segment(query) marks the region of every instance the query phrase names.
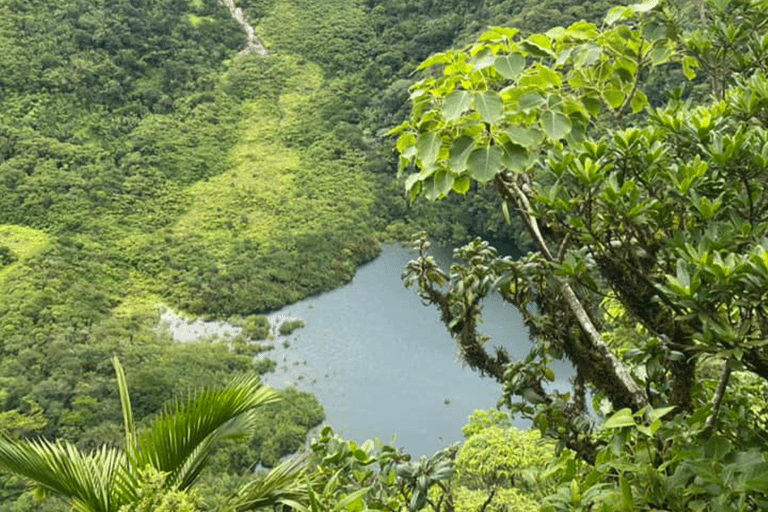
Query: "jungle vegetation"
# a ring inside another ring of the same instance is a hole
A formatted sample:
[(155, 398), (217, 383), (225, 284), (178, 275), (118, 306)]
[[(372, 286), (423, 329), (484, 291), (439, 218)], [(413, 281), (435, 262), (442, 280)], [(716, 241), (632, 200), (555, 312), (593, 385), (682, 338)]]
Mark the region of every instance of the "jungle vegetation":
[[(503, 256), (479, 238), (455, 251), (459, 261), (446, 272), (428, 254), (427, 236), (416, 237), (421, 256), (410, 264), (404, 277), (426, 302), (435, 306), (468, 366), (499, 381), (507, 408), (530, 419), (543, 436), (556, 441), (559, 457), (548, 464), (555, 487), (540, 495), (543, 510), (761, 510), (767, 507), (768, 455), (765, 436), (768, 365), (764, 295), (768, 278), (768, 218), (765, 214), (768, 84), (766, 69), (768, 3), (737, 0), (678, 5), (653, 1), (611, 8), (600, 26), (583, 21), (525, 37), (513, 28), (494, 27), (465, 49), (436, 53), (421, 65), (433, 72), (412, 88), (412, 117), (395, 130), (409, 194), (430, 199), (469, 192), (471, 182), (491, 187), (502, 197), (504, 214), (521, 219), (535, 247), (517, 261)], [(502, 349), (491, 350), (481, 332), (482, 298), (496, 292), (523, 314), (533, 344), (527, 358), (515, 361)], [(570, 393), (549, 392), (545, 384), (553, 378), (550, 362), (566, 358), (577, 370)], [(654, 105), (645, 91), (670, 78), (670, 68), (687, 77), (662, 103)]]
[[(279, 465), (280, 459), (306, 445), (307, 432), (323, 420), (322, 406), (309, 394), (286, 389), (280, 401), (259, 408), (246, 442), (226, 441), (209, 455), (193, 494), (169, 485), (163, 468), (135, 468), (133, 500), (121, 510), (760, 510), (766, 508), (765, 230), (767, 4), (761, 0), (647, 3), (624, 7), (605, 2), (484, 0), (240, 0), (270, 56), (238, 55), (245, 42), (240, 26), (216, 0), (0, 0), (0, 430), (9, 446), (39, 437), (85, 452), (130, 447), (114, 382), (112, 356), (125, 366), (137, 425), (152, 425), (166, 403), (182, 391), (254, 380), (273, 365), (250, 344), (268, 329), (260, 314), (349, 281), (360, 263), (375, 257), (379, 239), (402, 239), (425, 227), (435, 239), (465, 242), (476, 236), (511, 241), (530, 252), (519, 260), (504, 258), (478, 238), (456, 252), (462, 261), (445, 272), (428, 257), (428, 238), (415, 239), (422, 256), (406, 270), (406, 281), (436, 307), (468, 365), (500, 382), (501, 405), (532, 420), (535, 430), (518, 433), (503, 413), (478, 411), (465, 428), (466, 443), (417, 460), (380, 440), (357, 444), (337, 436), (329, 426), (313, 436), (305, 460)], [(529, 358), (513, 362), (503, 351), (491, 350), (479, 329), (483, 296), (497, 292), (524, 313), (533, 344)], [(157, 328), (161, 303), (192, 315), (236, 319), (249, 337), (230, 347), (225, 343), (178, 344)], [(23, 478), (4, 473), (0, 482), (2, 508), (14, 511), (63, 511), (69, 506), (54, 494), (39, 501)], [(578, 370), (571, 393), (549, 394), (551, 359), (569, 359)], [(276, 469), (252, 476), (257, 464)]]
[[(1, 0), (0, 5), (0, 408), (0, 431), (12, 438), (41, 437), (72, 442), (82, 450), (121, 443), (120, 411), (109, 361), (116, 354), (125, 366), (138, 422), (158, 411), (176, 393), (205, 384), (224, 384), (235, 374), (259, 374), (275, 366), (262, 356), (254, 363), (252, 343), (268, 333), (259, 314), (350, 280), (357, 265), (377, 255), (377, 239), (395, 218), (402, 221), (388, 233), (407, 237), (414, 222), (392, 178), (395, 160), (386, 131), (407, 116), (407, 89), (413, 69), (430, 53), (450, 46), (477, 13), (472, 2), (412, 6), (396, 2), (368, 3), (352, 1), (239, 1), (271, 52), (268, 59), (237, 55), (244, 46), (244, 32), (216, 0), (113, 0), (60, 2)], [(231, 443), (212, 456), (201, 486), (207, 496), (223, 495), (259, 462), (269, 467), (305, 443), (306, 432), (324, 418), (315, 397), (289, 389), (281, 392), (281, 402), (267, 406), (250, 443)], [(180, 345), (157, 329), (160, 303), (191, 315), (230, 318), (244, 326), (250, 340), (237, 340), (231, 348), (221, 344)], [(2, 507), (11, 510), (62, 510), (55, 498), (37, 504), (22, 480), (2, 476)], [(430, 223), (447, 237), (472, 231), (432, 213)], [(456, 211), (454, 215), (470, 227), (477, 221)]]

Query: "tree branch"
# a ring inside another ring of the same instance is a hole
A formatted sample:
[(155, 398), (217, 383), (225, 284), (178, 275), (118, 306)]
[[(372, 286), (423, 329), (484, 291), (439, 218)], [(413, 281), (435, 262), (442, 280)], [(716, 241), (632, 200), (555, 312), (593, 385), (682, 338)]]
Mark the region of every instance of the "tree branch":
[[(649, 401), (641, 387), (636, 383), (627, 370), (605, 342), (587, 313), (581, 302), (566, 279), (561, 276), (554, 276), (570, 310), (578, 322), (593, 350), (602, 358), (607, 370), (611, 373), (618, 388), (618, 394), (613, 394), (612, 401), (628, 403), (634, 410), (639, 410), (649, 405)], [(552, 254), (543, 237), (537, 221), (533, 214), (528, 198), (516, 183), (513, 175), (508, 170), (496, 175), (496, 183), (504, 198), (513, 201), (521, 215), (523, 221), (546, 260), (554, 263), (555, 259)]]
[(732, 370), (731, 365), (731, 361), (729, 358), (725, 364), (725, 368), (718, 384), (712, 403), (712, 411), (706, 422), (704, 432), (708, 437), (714, 429), (715, 423), (719, 414), (722, 402)]
[(486, 508), (489, 506), (493, 499), (497, 489), (494, 485), (494, 487), (491, 491), (490, 495), (488, 497), (482, 505), (478, 512), (485, 512)]

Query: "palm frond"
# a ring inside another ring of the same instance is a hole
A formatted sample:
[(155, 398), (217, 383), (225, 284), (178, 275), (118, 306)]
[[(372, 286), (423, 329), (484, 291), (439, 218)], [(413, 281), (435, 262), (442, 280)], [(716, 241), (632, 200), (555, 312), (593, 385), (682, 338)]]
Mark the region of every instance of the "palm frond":
[(182, 490), (190, 486), (197, 478), (215, 443), (222, 439), (250, 435), (255, 425), (257, 407), (279, 400), (279, 394), (270, 388), (262, 387), (257, 377), (244, 377), (234, 381), (223, 389), (203, 389), (185, 401), (176, 401), (164, 409), (151, 425), (136, 435), (136, 448), (131, 457), (133, 467), (140, 468), (149, 464), (158, 470), (169, 474), (168, 485)]
[(44, 439), (19, 441), (0, 439), (0, 465), (9, 471), (29, 480), (35, 485), (55, 493), (70, 500), (74, 509), (83, 512), (115, 512), (131, 499), (131, 477), (126, 470), (126, 461), (122, 451), (105, 447), (85, 455), (76, 447), (70, 443), (63, 441), (52, 443)]
[(116, 373), (123, 416), (123, 420), (126, 438), (126, 447), (129, 451), (135, 447), (135, 427), (130, 398), (127, 385), (127, 381), (121, 364), (116, 356), (111, 359)]
[(303, 457), (298, 457), (282, 462), (264, 475), (256, 477), (241, 488), (235, 497), (230, 500), (225, 510), (229, 512), (243, 512), (282, 505), (288, 506), (297, 510), (305, 509), (309, 484), (306, 478), (307, 466), (307, 460)]

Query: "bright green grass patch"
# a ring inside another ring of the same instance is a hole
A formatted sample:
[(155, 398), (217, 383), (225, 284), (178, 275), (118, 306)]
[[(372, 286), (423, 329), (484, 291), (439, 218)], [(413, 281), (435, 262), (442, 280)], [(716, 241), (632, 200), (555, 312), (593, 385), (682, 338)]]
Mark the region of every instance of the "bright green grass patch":
[(138, 292), (129, 294), (123, 298), (120, 304), (112, 310), (113, 316), (117, 318), (147, 326), (156, 325), (160, 319), (162, 298), (155, 294), (143, 292)]
[(213, 23), (216, 21), (210, 17), (202, 17), (188, 12), (187, 17), (190, 22), (192, 26), (196, 28), (206, 23)]
[(292, 198), (293, 170), (299, 165), (299, 158), (296, 152), (284, 146), (275, 136), (279, 126), (279, 114), (262, 105), (252, 104), (240, 126), (242, 138), (230, 154), (231, 169), (217, 176), (195, 184), (187, 190), (192, 198), (192, 207), (178, 220), (174, 232), (181, 237), (200, 235), (209, 240), (220, 238), (223, 245), (231, 235), (231, 231), (236, 230), (249, 237), (261, 241), (267, 240), (274, 231), (284, 229), (283, 220), (290, 208), (288, 204)]
[(348, 222), (350, 215), (365, 211), (372, 203), (373, 194), (361, 171), (362, 157), (354, 154), (338, 157), (325, 151), (323, 147), (312, 147), (306, 150), (289, 146), (290, 141), (281, 137), (285, 127), (311, 123), (312, 119), (303, 117), (321, 84), (318, 75), (306, 74), (280, 96), (277, 107), (262, 101), (249, 103), (245, 108), (245, 116), (239, 127), (241, 139), (229, 154), (230, 169), (219, 175), (191, 186), (187, 191), (192, 198), (191, 206), (175, 225), (174, 234), (181, 237), (202, 236), (209, 244), (218, 244), (223, 249), (234, 236), (258, 242), (269, 242), (277, 234), (288, 235), (321, 232), (328, 226)]
[(15, 267), (28, 258), (36, 254), (49, 244), (50, 237), (45, 233), (39, 230), (23, 226), (11, 225), (0, 225), (0, 247), (7, 247), (16, 260), (6, 266), (0, 266), (0, 288)]
[(49, 242), (50, 237), (42, 231), (24, 226), (10, 225), (0, 225), (0, 246), (4, 245), (8, 247), (17, 255), (19, 260), (22, 260), (37, 253), (41, 249)]
[(312, 152), (293, 147), (289, 136), (285, 136), (286, 128), (315, 122), (305, 115), (324, 83), (317, 65), (295, 63), (295, 59), (286, 59), (286, 64), (292, 71), (276, 104), (264, 99), (250, 102), (243, 106), (243, 118), (238, 128), (240, 139), (228, 156), (230, 168), (224, 173), (193, 185), (187, 191), (192, 199), (190, 208), (176, 223), (174, 234), (181, 237), (201, 236), (209, 243), (219, 244), (222, 250), (234, 236), (257, 242), (268, 243), (278, 235), (302, 234), (319, 231), (328, 224), (328, 217), (349, 214), (350, 190), (358, 188), (354, 183), (363, 181), (357, 165), (344, 168), (343, 173), (315, 161)]
[[(239, 137), (221, 158), (226, 162), (226, 169), (183, 188), (185, 210), (163, 235), (130, 237), (125, 243), (126, 253), (137, 255), (134, 267), (157, 278), (152, 291), (161, 295), (175, 307), (196, 314), (230, 315), (260, 313), (340, 285), (352, 278), (356, 265), (373, 257), (377, 251), (370, 217), (375, 195), (373, 186), (363, 170), (364, 155), (329, 118), (341, 108), (339, 90), (321, 74), (319, 66), (299, 56), (282, 54), (274, 57), (279, 73), (270, 94), (248, 94), (249, 89), (263, 86), (251, 76), (234, 88), (233, 81), (222, 81), (224, 91), (235, 90), (242, 101), (238, 108), (240, 119), (234, 128)], [(238, 71), (262, 72), (257, 65)]]

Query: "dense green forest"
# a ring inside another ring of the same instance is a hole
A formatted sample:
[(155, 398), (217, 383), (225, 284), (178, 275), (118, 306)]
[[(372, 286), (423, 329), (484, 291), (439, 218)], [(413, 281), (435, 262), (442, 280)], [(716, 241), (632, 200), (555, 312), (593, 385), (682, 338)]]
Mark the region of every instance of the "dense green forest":
[[(194, 423), (181, 405), (158, 413), (177, 393), (238, 382), (248, 406), (223, 419), (202, 472), (192, 493), (167, 469), (131, 468), (111, 504), (89, 508), (54, 486), (42, 501), (21, 476), (0, 475), (1, 510), (195, 511), (200, 510), (760, 510), (768, 506), (766, 449), (765, 261), (764, 172), (766, 165), (765, 3), (760, 1), (652, 2), (619, 8), (605, 2), (481, 0), (238, 0), (269, 55), (243, 54), (247, 37), (226, 6), (214, 0), (0, 1), (0, 435), (3, 461), (21, 438), (61, 439), (71, 463), (80, 451), (125, 449), (129, 467), (140, 459), (132, 444), (137, 432), (162, 431), (175, 413)], [(323, 421), (323, 408), (312, 395), (288, 388), (258, 404), (255, 377), (275, 367), (259, 342), (269, 334), (262, 313), (349, 282), (358, 266), (376, 256), (381, 241), (404, 240), (422, 228), (440, 240), (504, 239), (532, 252), (514, 263), (478, 240), (461, 249), (462, 264), (444, 272), (429, 258), (427, 236), (416, 237), (422, 256), (406, 270), (406, 282), (438, 310), (467, 365), (497, 380), (507, 408), (534, 421), (535, 431), (518, 432), (503, 412), (476, 412), (464, 429), (465, 442), (417, 461), (391, 445), (345, 441), (329, 427), (315, 434), (303, 459), (278, 463), (307, 444), (307, 433)], [(534, 341), (530, 357), (520, 362), (489, 346), (479, 330), (482, 297), (495, 291), (522, 311)], [(235, 340), (182, 344), (158, 328), (161, 304), (184, 313), (240, 322), (247, 332)], [(568, 359), (577, 369), (572, 393), (550, 394), (551, 359)], [(258, 465), (274, 470), (250, 478)]]
[[(220, 318), (253, 316), (349, 281), (358, 265), (376, 256), (379, 238), (407, 238), (419, 223), (430, 225), (439, 237), (464, 239), (472, 233), (507, 229), (490, 200), (476, 200), (477, 215), (467, 215), (463, 206), (409, 208), (394, 178), (395, 157), (386, 131), (408, 115), (407, 91), (419, 61), (483, 27), (494, 14), (472, 2), (434, 3), (330, 1), (238, 1), (269, 50), (269, 58), (239, 55), (246, 36), (225, 7), (214, 0), (18, 2), (0, 1), (0, 290), (2, 431), (10, 435), (68, 439), (84, 449), (119, 441), (119, 410), (109, 358), (117, 354), (126, 368), (138, 419), (153, 413), (175, 393), (199, 384), (222, 382), (234, 373), (261, 373), (273, 367), (250, 342), (266, 335), (257, 333), (233, 347), (215, 343), (182, 346), (157, 329), (160, 303), (189, 314)], [(289, 390), (264, 418), (262, 429), (246, 447), (231, 445), (214, 466), (238, 476), (258, 462), (268, 465), (302, 445), (308, 429), (322, 421), (322, 408), (312, 396)], [(39, 510), (19, 480), (3, 481), (3, 509)]]

